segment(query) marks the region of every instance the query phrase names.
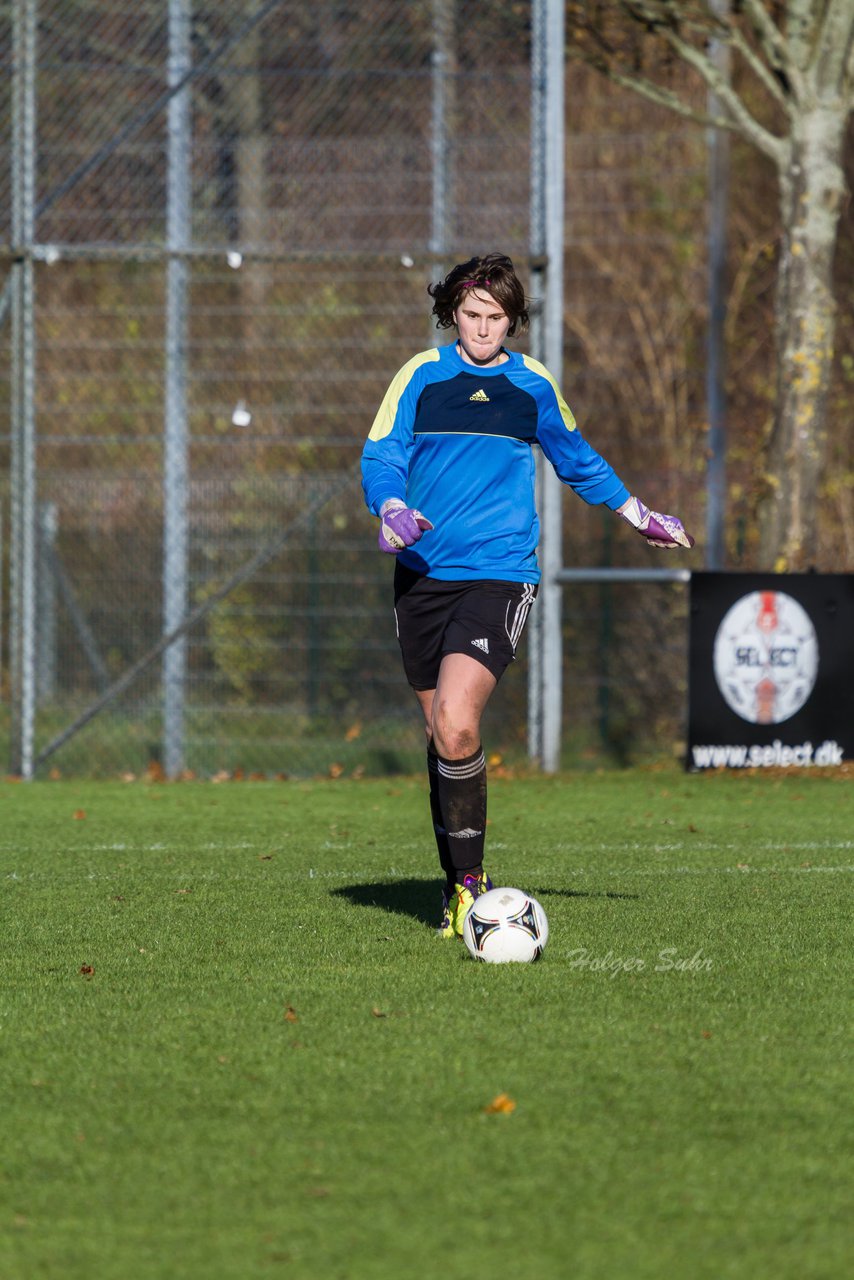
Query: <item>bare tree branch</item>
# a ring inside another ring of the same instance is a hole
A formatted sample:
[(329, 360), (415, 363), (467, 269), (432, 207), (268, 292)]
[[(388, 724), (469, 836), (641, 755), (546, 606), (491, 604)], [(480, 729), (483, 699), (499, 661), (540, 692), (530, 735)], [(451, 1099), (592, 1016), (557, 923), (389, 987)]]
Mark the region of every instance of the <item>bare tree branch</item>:
[(771, 66), (779, 71), (790, 84), (798, 100), (803, 100), (804, 82), (800, 70), (791, 57), (785, 38), (768, 13), (762, 0), (743, 0), (743, 10), (750, 21), (761, 47)]
[[(655, 38), (668, 46), (679, 59), (697, 73), (717, 99), (717, 109), (704, 111), (690, 105), (677, 93), (655, 82), (641, 72), (619, 66), (613, 50), (602, 46), (602, 55), (570, 50), (570, 55), (587, 61), (612, 81), (696, 123), (738, 132), (779, 167), (785, 165), (789, 149), (788, 138), (777, 136), (760, 122), (704, 47), (711, 40), (727, 41), (742, 57), (774, 101), (784, 107), (790, 119), (798, 106), (786, 93), (785, 83), (778, 80), (775, 68), (786, 65), (788, 61), (781, 33), (762, 7), (762, 32), (757, 35), (761, 49), (773, 64), (771, 69), (732, 20), (721, 18), (712, 8), (709, 0), (698, 0), (708, 21), (698, 21), (697, 6), (687, 6), (674, 0), (619, 0), (624, 13), (637, 24), (645, 24)], [(587, 29), (589, 35), (600, 36), (595, 24)], [(758, 0), (747, 0), (753, 10)]]
[(783, 90), (779, 79), (750, 45), (739, 28), (733, 25), (727, 34), (722, 34), (720, 39), (728, 41), (733, 49), (739, 54), (745, 63), (753, 72), (771, 96), (786, 109), (787, 113), (791, 113), (793, 108), (790, 99)]
[[(737, 133), (739, 127), (729, 116), (721, 115), (714, 116), (691, 107), (674, 93), (640, 75), (619, 72), (608, 65), (597, 62), (594, 67), (604, 77), (612, 82), (630, 90), (652, 102), (696, 123), (710, 127), (725, 128)], [(574, 54), (570, 49), (569, 56), (581, 61), (587, 61), (583, 54)]]
[(816, 0), (787, 0), (786, 13), (785, 35), (791, 63), (804, 72), (808, 69), (815, 46), (816, 25), (817, 19), (816, 9), (821, 6), (816, 5)]
[(812, 61), (813, 74), (817, 73), (822, 84), (832, 85), (847, 98), (851, 95), (854, 75), (854, 14), (850, 0), (829, 0), (820, 28)]
[[(788, 149), (785, 141), (775, 136), (755, 119), (717, 68), (706, 55), (671, 33), (662, 31), (661, 34), (681, 57), (698, 72), (715, 95), (727, 114), (711, 114), (691, 107), (673, 92), (638, 74), (618, 71), (607, 62), (595, 62), (596, 69), (614, 83), (629, 89), (650, 101), (697, 123), (710, 127), (725, 128), (739, 133), (780, 166), (784, 163)], [(583, 52), (574, 53), (570, 47), (569, 56), (586, 61)]]
[(714, 62), (703, 52), (672, 31), (663, 31), (663, 36), (684, 62), (694, 68), (717, 98), (719, 103), (731, 116), (739, 132), (778, 164), (782, 163), (786, 150), (785, 143), (760, 124), (748, 109), (739, 95)]

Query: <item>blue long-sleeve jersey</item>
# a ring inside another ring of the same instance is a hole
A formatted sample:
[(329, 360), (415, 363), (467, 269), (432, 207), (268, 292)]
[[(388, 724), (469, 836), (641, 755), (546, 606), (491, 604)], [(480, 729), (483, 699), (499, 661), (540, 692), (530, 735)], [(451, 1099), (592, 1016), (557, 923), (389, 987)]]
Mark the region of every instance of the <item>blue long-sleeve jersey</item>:
[(540, 581), (536, 555), (539, 526), (535, 505), (535, 469), (533, 445), (539, 445), (560, 478), (588, 503), (617, 508), (631, 495), (609, 464), (582, 437), (555, 381), (542, 364), (525, 355), (509, 353), (507, 362), (482, 368), (463, 361), (454, 343), (417, 354), (396, 374), (382, 402), (362, 454), (362, 481), (367, 506), (377, 516), (384, 501), (394, 497), (421, 511), (436, 526), (398, 558), (413, 571), (443, 580), (493, 579), (528, 582)]

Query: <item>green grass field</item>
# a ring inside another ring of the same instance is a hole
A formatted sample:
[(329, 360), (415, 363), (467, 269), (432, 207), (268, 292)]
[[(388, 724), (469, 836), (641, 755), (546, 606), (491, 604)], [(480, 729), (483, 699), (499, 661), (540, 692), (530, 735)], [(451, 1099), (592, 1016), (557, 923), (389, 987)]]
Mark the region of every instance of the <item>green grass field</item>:
[[(0, 1276), (5, 1280), (242, 1280), (279, 1275), (317, 1280), (492, 1276), (544, 1280), (838, 1280), (850, 1267), (850, 930), (853, 812), (851, 779), (809, 776), (686, 776), (674, 770), (492, 781), (489, 871), (538, 895), (552, 924), (548, 951), (535, 966), (482, 966), (431, 933), (439, 896), (422, 780), (160, 784), (70, 783), (0, 784), (2, 906)], [(513, 1110), (487, 1110), (504, 1093)]]

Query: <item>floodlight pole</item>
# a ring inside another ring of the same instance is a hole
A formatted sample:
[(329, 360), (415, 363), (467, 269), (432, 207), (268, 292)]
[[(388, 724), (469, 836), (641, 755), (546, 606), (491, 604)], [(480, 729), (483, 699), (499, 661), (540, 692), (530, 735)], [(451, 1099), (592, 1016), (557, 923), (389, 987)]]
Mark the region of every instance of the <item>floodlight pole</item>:
[[(187, 373), (187, 302), (189, 271), (187, 252), (191, 240), (190, 203), (190, 90), (187, 84), (168, 100), (167, 245), (169, 254), (167, 266), (163, 486), (163, 634), (172, 634), (187, 613), (189, 586)], [(162, 766), (167, 777), (176, 777), (184, 768), (184, 722), (187, 663), (187, 639), (183, 634), (170, 644), (163, 655), (162, 672), (163, 725), (162, 736)], [(189, 0), (169, 0), (169, 48), (168, 79), (170, 87), (178, 85), (187, 76), (191, 61)]]
[(10, 634), (11, 706), (12, 711), (10, 773), (30, 781), (33, 772), (36, 695), (36, 545), (35, 282), (33, 255), (35, 235), (36, 137), (36, 0), (23, 0), (13, 6), (12, 137), (12, 219), (11, 318), (12, 344), (11, 399), (12, 435), (11, 447)]
[[(531, 224), (532, 296), (539, 305), (532, 323), (532, 350), (560, 385), (562, 377), (563, 353), (564, 183), (565, 159), (564, 82), (565, 67), (564, 0), (533, 0), (531, 136)], [(540, 522), (539, 562), (542, 576), (529, 639), (529, 756), (547, 773), (559, 769), (562, 726), (562, 590), (557, 576), (562, 568), (562, 485), (542, 454), (537, 455), (537, 505)]]

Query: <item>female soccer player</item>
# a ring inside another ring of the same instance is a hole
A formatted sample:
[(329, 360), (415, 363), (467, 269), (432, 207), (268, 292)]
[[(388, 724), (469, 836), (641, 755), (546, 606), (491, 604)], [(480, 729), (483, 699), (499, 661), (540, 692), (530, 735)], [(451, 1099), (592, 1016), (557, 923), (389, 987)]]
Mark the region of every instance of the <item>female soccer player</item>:
[(481, 715), (504, 670), (514, 657), (538, 584), (534, 446), (538, 444), (560, 478), (585, 501), (614, 509), (657, 548), (694, 545), (678, 518), (651, 511), (632, 495), (608, 463), (583, 439), (554, 379), (540, 362), (504, 348), (505, 339), (528, 326), (527, 300), (510, 258), (494, 252), (455, 266), (442, 281), (429, 287), (438, 329), (456, 329), (456, 340), (412, 357), (394, 377), (382, 402), (362, 454), (363, 489), (368, 508), (380, 518), (379, 550), (395, 555), (394, 605), (404, 671), (424, 713), (431, 814), (445, 881), (440, 936), (461, 935), (464, 917), (476, 897), (493, 886), (483, 867), (487, 798), (486, 768), (480, 733)]

